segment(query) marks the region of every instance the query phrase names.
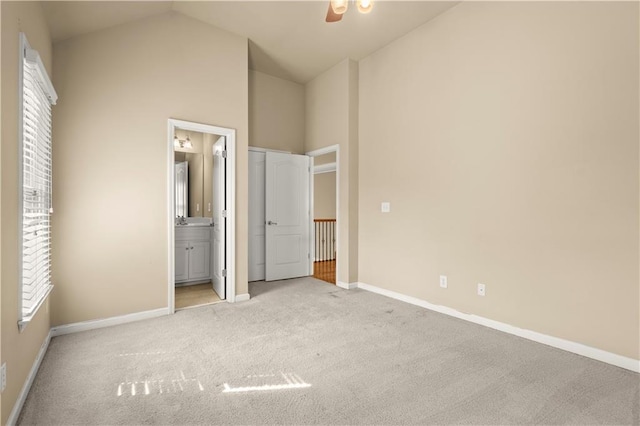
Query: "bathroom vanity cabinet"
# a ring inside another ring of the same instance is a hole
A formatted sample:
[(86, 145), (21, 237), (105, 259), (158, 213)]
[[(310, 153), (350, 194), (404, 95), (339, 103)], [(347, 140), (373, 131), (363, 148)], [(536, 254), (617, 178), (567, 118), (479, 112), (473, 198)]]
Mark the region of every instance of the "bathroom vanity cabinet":
[(175, 283), (187, 283), (193, 281), (203, 281), (211, 278), (211, 227), (198, 227), (175, 226)]

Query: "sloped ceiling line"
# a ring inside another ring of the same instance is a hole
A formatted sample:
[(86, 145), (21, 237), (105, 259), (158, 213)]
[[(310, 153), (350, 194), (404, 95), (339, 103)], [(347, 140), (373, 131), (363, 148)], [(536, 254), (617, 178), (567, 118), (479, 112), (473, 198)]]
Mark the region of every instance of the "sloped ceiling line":
[(167, 12), (174, 11), (249, 39), (249, 63), (251, 69), (299, 83), (306, 83), (345, 58), (361, 59), (437, 16), (459, 3), (451, 1), (376, 1), (372, 12), (365, 15), (349, 10), (341, 21), (329, 24), (325, 22), (327, 0), (317, 1), (135, 1), (131, 2), (103, 1), (45, 1), (43, 6), (54, 42), (101, 30)]

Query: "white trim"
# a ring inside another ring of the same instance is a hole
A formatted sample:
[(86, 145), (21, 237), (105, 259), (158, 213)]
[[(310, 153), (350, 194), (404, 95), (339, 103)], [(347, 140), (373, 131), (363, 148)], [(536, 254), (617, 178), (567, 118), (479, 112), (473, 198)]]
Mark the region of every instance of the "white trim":
[(250, 300), (250, 295), (249, 293), (246, 293), (242, 294), (236, 295), (235, 300), (236, 303)]
[[(326, 147), (306, 152), (306, 156), (315, 157), (335, 152), (336, 154), (336, 203), (335, 246), (337, 251), (335, 271), (336, 277), (336, 283), (339, 283), (341, 261), (340, 263), (339, 258), (341, 252), (339, 227), (340, 229), (340, 158), (340, 148), (339, 144), (335, 144)], [(313, 241), (314, 235), (314, 231), (310, 228), (310, 241), (312, 241), (311, 253), (311, 260), (315, 259), (315, 244)], [(312, 213), (312, 220), (314, 215)]]
[(40, 366), (48, 348), (52, 335), (52, 330), (50, 330), (45, 339), (32, 366), (25, 382), (20, 392), (12, 410), (9, 415), (7, 422), (7, 426), (14, 426), (17, 422), (19, 416)]
[(170, 119), (168, 122), (168, 129), (167, 133), (170, 140), (167, 156), (167, 196), (168, 208), (167, 215), (168, 231), (167, 236), (168, 240), (168, 261), (167, 265), (168, 269), (168, 310), (169, 314), (175, 313), (175, 157), (172, 136), (175, 131), (175, 126)]
[(40, 308), (47, 300), (54, 286), (49, 284), (45, 293), (43, 297), (39, 301), (32, 314), (21, 318), (18, 322), (18, 326), (20, 334), (32, 320), (35, 316)]
[(176, 128), (184, 130), (217, 135), (226, 137), (227, 160), (226, 165), (226, 208), (227, 212), (226, 229), (226, 271), (227, 269), (225, 296), (227, 302), (234, 303), (236, 298), (236, 239), (235, 226), (236, 216), (236, 133), (234, 129), (174, 119), (169, 118), (168, 123), (167, 168), (168, 172), (167, 181), (167, 193), (168, 213), (167, 217), (168, 241), (168, 309), (170, 314), (175, 313), (175, 274), (174, 270), (175, 252), (174, 193), (174, 157), (173, 136)]
[(335, 152), (337, 153), (339, 150), (339, 144), (336, 144), (310, 151), (306, 152), (306, 155), (314, 157), (323, 155)]
[(336, 171), (337, 166), (336, 162), (332, 162), (334, 163), (328, 163), (314, 166), (313, 171), (314, 174), (318, 174), (334, 172)]
[(452, 308), (440, 305), (435, 305), (423, 300), (365, 283), (359, 282), (356, 287), (362, 289), (424, 308), (470, 322), (543, 344), (616, 366), (636, 372), (640, 372), (640, 361), (575, 342), (547, 335), (541, 333), (471, 314), (463, 313)]
[(264, 153), (269, 152), (280, 153), (289, 154), (293, 153), (290, 151), (278, 150), (265, 148), (250, 146), (248, 148), (249, 151), (260, 152), (264, 152)]
[(315, 238), (315, 194), (314, 190), (315, 186), (314, 179), (315, 170), (314, 165), (314, 157), (308, 155), (309, 165), (309, 212), (308, 216), (309, 236), (308, 263), (308, 272), (309, 276), (314, 276), (315, 250), (316, 241)]
[(231, 303), (236, 303), (236, 227), (235, 223), (236, 219), (236, 139), (236, 131), (231, 129), (226, 141), (227, 160), (226, 165), (226, 209), (227, 213), (226, 218), (226, 223), (227, 227), (226, 232), (226, 263), (225, 267), (227, 272), (226, 281), (226, 300)]
[(351, 290), (357, 288), (359, 283), (355, 282), (351, 283), (348, 283), (336, 280), (336, 285), (341, 288), (348, 290)]
[(18, 195), (17, 211), (19, 239), (17, 248), (19, 261), (18, 272), (18, 329), (21, 334), (25, 326), (21, 325), (23, 308), (23, 260), (24, 256), (23, 239), (23, 224), (24, 206), (23, 202), (24, 180), (24, 120), (23, 116), (24, 102), (24, 66), (23, 55), (30, 46), (25, 34), (21, 32), (19, 35), (20, 47), (20, 54), (18, 72), (18, 120), (18, 155), (17, 159), (18, 169), (18, 186), (19, 190)]
[(169, 314), (168, 308), (160, 308), (158, 309), (140, 312), (102, 319), (92, 320), (69, 324), (60, 326), (52, 327), (51, 332), (51, 337), (53, 337), (80, 332), (108, 327), (149, 319), (164, 316)]

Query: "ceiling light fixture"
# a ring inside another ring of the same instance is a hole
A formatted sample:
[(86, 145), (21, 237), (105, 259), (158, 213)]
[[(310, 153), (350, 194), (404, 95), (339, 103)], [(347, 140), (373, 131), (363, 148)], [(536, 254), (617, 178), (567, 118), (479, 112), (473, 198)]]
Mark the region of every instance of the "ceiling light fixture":
[(335, 14), (341, 15), (345, 13), (347, 11), (348, 7), (348, 0), (331, 0), (330, 2), (333, 10)]
[(373, 4), (372, 0), (357, 0), (357, 7), (360, 13), (366, 14), (368, 13), (372, 10)]
[(363, 14), (367, 14), (370, 13), (373, 7), (373, 0), (330, 0), (329, 2), (329, 6), (325, 20), (328, 23), (337, 22), (341, 20), (344, 14), (347, 10), (350, 1), (354, 1), (359, 12)]

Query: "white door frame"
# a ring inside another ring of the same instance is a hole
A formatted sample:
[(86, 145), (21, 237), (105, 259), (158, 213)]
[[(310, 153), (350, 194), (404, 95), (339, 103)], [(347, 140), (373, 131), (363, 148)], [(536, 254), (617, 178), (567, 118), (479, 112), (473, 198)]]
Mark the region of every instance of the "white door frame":
[[(335, 165), (336, 179), (336, 224), (335, 237), (336, 241), (335, 246), (339, 256), (336, 256), (336, 285), (339, 281), (339, 270), (340, 266), (339, 257), (341, 248), (339, 244), (340, 238), (339, 232), (340, 214), (340, 148), (339, 144), (333, 145), (307, 152), (305, 153), (312, 158), (334, 152), (336, 153), (336, 161)], [(310, 251), (312, 261), (315, 259), (315, 235), (313, 223), (314, 214), (311, 215), (310, 240)], [(314, 211), (314, 195), (313, 191), (314, 181), (314, 173), (311, 173), (311, 189), (310, 193), (311, 201), (310, 208), (312, 213)], [(311, 270), (310, 275), (313, 275), (313, 263), (315, 262), (311, 262)]]
[(226, 137), (227, 148), (226, 181), (226, 204), (227, 210), (226, 233), (226, 267), (227, 271), (226, 284), (226, 301), (233, 304), (236, 300), (235, 240), (236, 174), (236, 133), (235, 129), (221, 127), (169, 118), (168, 122), (167, 151), (167, 202), (168, 268), (168, 309), (170, 314), (175, 313), (175, 252), (175, 214), (174, 191), (174, 135), (176, 128), (189, 131), (212, 134)]

